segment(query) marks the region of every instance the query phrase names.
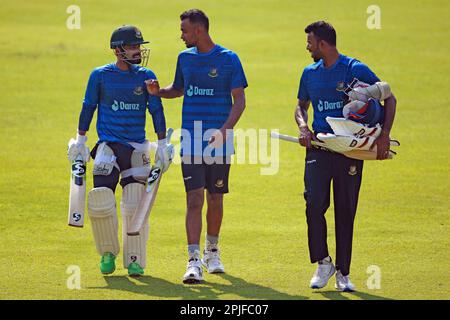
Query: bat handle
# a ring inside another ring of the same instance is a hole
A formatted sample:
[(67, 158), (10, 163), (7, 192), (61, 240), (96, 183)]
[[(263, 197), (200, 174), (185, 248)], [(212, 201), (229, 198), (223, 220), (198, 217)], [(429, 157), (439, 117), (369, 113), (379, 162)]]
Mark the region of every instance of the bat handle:
[(174, 130), (172, 129), (174, 128), (170, 128), (167, 130), (166, 139), (167, 143), (169, 144)]

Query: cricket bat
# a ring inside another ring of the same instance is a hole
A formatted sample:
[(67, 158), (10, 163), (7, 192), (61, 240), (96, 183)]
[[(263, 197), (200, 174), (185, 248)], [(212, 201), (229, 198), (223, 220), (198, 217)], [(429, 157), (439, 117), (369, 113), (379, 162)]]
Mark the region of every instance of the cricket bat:
[(71, 168), (70, 191), (69, 201), (68, 224), (69, 226), (78, 227), (83, 227), (84, 223), (85, 200), (86, 194), (86, 165), (80, 153), (72, 163)]
[[(135, 236), (139, 235), (139, 232), (149, 216), (152, 208), (154, 204), (159, 186), (162, 176), (162, 171), (161, 169), (162, 163), (159, 161), (152, 167), (148, 179), (147, 177), (146, 187), (143, 192), (141, 199), (127, 231), (128, 236)], [(169, 128), (167, 135), (167, 143), (170, 143), (170, 139), (173, 132), (173, 128)]]
[[(342, 152), (342, 154), (350, 158), (361, 160), (376, 160), (377, 156), (376, 147), (372, 150), (360, 150), (356, 149), (350, 151)], [(291, 142), (300, 143), (297, 137), (287, 135), (272, 131), (271, 133), (271, 137), (274, 138)], [(321, 147), (326, 148), (326, 144), (321, 142), (312, 140), (310, 144)], [(397, 153), (389, 149), (389, 154), (387, 159), (392, 159)], [(391, 140), (390, 142), (391, 146), (400, 146), (399, 142), (396, 140)]]

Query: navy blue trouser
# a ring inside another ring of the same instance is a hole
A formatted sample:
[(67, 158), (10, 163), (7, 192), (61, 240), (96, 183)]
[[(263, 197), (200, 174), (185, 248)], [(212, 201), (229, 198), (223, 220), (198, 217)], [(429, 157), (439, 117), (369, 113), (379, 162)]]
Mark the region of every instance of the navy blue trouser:
[(336, 260), (336, 267), (344, 276), (349, 274), (350, 268), (352, 248), (353, 228), (362, 176), (363, 161), (348, 158), (340, 154), (315, 148), (309, 148), (306, 153), (304, 182), (305, 186), (304, 197), (306, 201), (306, 213), (308, 229), (308, 242), (311, 262), (314, 263), (328, 256), (327, 235), (327, 227), (325, 214), (330, 204), (330, 192), (331, 182), (333, 182), (333, 194), (335, 214)]

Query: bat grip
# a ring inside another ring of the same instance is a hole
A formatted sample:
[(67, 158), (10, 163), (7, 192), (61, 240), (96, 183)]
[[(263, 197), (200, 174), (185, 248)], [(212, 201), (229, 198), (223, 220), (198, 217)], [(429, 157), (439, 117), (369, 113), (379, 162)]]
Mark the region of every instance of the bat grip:
[(169, 144), (174, 130), (172, 129), (174, 128), (169, 128), (167, 131), (166, 138), (167, 144)]

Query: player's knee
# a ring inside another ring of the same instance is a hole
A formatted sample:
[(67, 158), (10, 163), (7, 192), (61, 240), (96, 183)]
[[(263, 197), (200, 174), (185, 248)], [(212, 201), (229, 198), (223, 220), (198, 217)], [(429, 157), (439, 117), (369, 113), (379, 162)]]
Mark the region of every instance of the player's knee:
[(322, 196), (316, 195), (310, 192), (305, 191), (304, 193), (304, 197), (306, 202), (306, 214), (308, 218), (314, 219), (314, 217), (322, 215), (328, 208), (329, 206), (329, 202)]
[(145, 186), (139, 183), (128, 183), (123, 189), (121, 204), (122, 214), (126, 216), (133, 215), (135, 211), (138, 206), (144, 190)]
[(213, 194), (209, 194), (208, 197), (208, 207), (211, 208), (218, 208), (222, 207), (223, 201), (223, 194), (215, 193)]
[(201, 212), (203, 206), (204, 200), (204, 191), (203, 189), (199, 189), (197, 190), (189, 191), (187, 195), (187, 205), (188, 213), (196, 213)]
[(111, 215), (115, 212), (114, 210), (116, 205), (113, 191), (109, 188), (105, 187), (97, 187), (99, 188), (94, 188), (89, 192), (88, 197), (88, 212), (90, 217), (99, 217), (97, 218), (106, 217)]

